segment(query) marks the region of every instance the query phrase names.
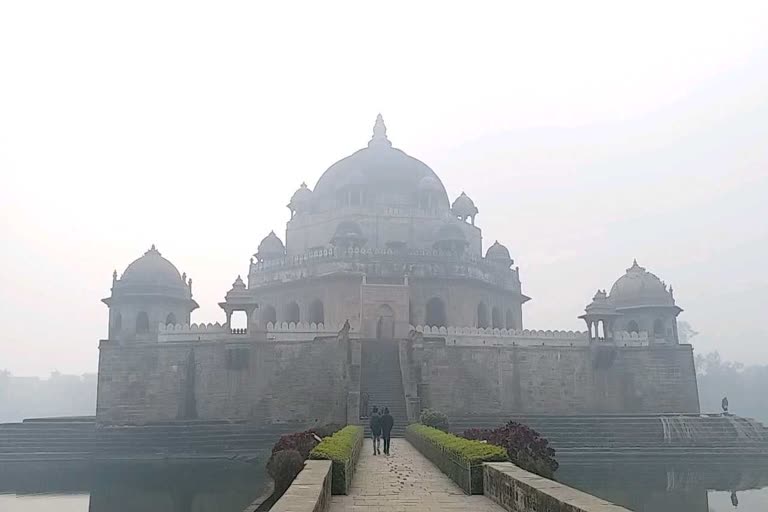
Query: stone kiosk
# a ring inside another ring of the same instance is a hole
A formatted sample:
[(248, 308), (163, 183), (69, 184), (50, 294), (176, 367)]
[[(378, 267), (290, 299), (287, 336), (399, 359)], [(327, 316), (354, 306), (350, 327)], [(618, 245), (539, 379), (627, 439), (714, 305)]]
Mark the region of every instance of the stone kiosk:
[[(679, 344), (675, 317), (680, 313), (671, 288), (635, 262), (608, 292), (599, 290), (583, 315), (587, 332), (525, 330), (522, 308), (531, 299), (522, 292), (520, 271), (506, 246), (495, 240), (484, 253), (478, 206), (463, 191), (452, 203), (440, 178), (428, 165), (393, 147), (380, 115), (367, 146), (327, 168), (312, 190), (304, 183), (288, 201), (290, 216), (282, 239), (273, 230), (259, 244), (244, 279), (238, 276), (220, 304), (224, 314), (219, 323), (191, 324), (191, 313), (198, 307), (192, 296), (192, 281), (153, 247), (113, 279), (111, 296), (103, 301), (110, 307), (108, 337), (100, 343), (97, 421), (106, 424), (138, 424), (177, 420), (234, 420), (270, 424), (356, 421), (367, 415), (367, 405), (388, 405), (401, 425), (427, 405), (456, 416), (505, 414), (698, 413), (699, 407), (691, 346)], [(232, 328), (236, 316), (245, 317), (242, 327)]]

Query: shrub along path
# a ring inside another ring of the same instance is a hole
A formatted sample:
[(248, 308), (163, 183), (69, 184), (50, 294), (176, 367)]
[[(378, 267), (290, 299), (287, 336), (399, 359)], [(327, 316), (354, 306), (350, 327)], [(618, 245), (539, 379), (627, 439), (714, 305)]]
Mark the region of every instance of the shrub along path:
[(468, 496), (443, 473), (404, 439), (391, 439), (391, 456), (379, 455), (373, 457), (371, 439), (366, 439), (348, 495), (333, 496), (330, 511), (335, 512), (412, 511), (452, 511), (503, 512), (502, 508), (489, 499), (481, 495)]

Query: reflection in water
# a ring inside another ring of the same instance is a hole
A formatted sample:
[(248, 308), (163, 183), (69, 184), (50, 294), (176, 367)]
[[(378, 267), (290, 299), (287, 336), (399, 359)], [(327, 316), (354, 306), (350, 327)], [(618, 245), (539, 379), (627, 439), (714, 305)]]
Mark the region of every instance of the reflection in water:
[[(758, 462), (726, 461), (713, 456), (711, 461), (704, 462), (637, 461), (619, 460), (583, 463), (565, 461), (557, 473), (557, 478), (562, 482), (638, 512), (721, 512), (738, 510), (742, 512), (763, 512), (768, 509), (768, 461)], [(738, 504), (737, 510), (733, 502)]]
[[(239, 512), (261, 494), (266, 478), (261, 459), (252, 463), (233, 461), (222, 462), (204, 461), (196, 462), (114, 463), (92, 466), (86, 463), (0, 464), (0, 511), (5, 512), (152, 512)], [(564, 460), (556, 476), (562, 482), (639, 512), (763, 512), (768, 510), (768, 461), (757, 463), (723, 460), (714, 456), (709, 462), (677, 462), (646, 460), (638, 461), (618, 460), (591, 462)]]
[[(239, 512), (263, 492), (266, 479), (262, 460), (251, 463), (202, 461), (191, 463), (170, 462), (148, 463), (112, 463), (92, 466), (84, 463), (68, 463), (4, 464), (0, 471), (0, 509), (4, 512), (34, 512), (41, 509), (74, 512)], [(73, 493), (80, 496), (64, 496)]]

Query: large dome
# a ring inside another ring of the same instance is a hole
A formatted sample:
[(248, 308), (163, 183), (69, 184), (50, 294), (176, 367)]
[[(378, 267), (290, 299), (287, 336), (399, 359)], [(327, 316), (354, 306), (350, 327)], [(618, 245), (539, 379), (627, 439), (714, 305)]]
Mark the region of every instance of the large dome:
[(642, 306), (665, 305), (673, 305), (674, 301), (665, 284), (655, 275), (639, 265), (635, 259), (631, 268), (626, 270), (626, 274), (621, 277), (615, 282), (610, 291), (609, 300), (615, 306)]
[(184, 287), (185, 284), (178, 270), (170, 261), (163, 257), (153, 244), (152, 246), (144, 255), (133, 262), (127, 267), (120, 280), (121, 285), (146, 285), (180, 287)]
[(392, 146), (386, 135), (386, 128), (380, 114), (374, 127), (374, 134), (368, 146), (337, 162), (327, 169), (317, 182), (313, 192), (314, 197), (335, 197), (338, 191), (350, 185), (360, 186), (373, 192), (391, 192), (411, 194), (415, 195), (424, 183), (423, 179), (428, 177), (434, 179), (437, 185), (435, 189), (441, 203), (447, 208), (449, 203), (448, 196), (442, 183), (434, 171), (421, 161)]

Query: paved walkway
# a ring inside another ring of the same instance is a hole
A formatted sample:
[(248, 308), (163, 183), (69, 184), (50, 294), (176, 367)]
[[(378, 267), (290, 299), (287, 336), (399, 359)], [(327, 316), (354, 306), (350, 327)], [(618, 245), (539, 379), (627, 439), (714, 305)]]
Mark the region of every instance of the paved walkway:
[(373, 456), (371, 440), (366, 439), (351, 486), (350, 495), (332, 497), (330, 512), (362, 512), (449, 511), (504, 512), (502, 508), (489, 499), (481, 495), (468, 496), (434, 465), (424, 457), (404, 439), (392, 439), (391, 453), (389, 457), (383, 455)]

